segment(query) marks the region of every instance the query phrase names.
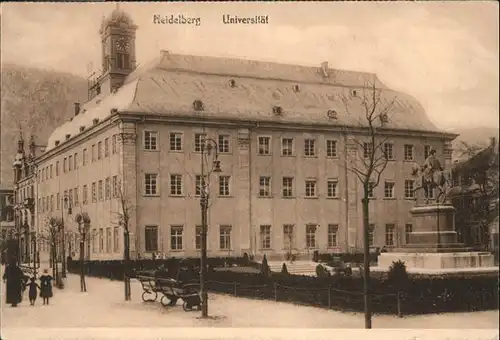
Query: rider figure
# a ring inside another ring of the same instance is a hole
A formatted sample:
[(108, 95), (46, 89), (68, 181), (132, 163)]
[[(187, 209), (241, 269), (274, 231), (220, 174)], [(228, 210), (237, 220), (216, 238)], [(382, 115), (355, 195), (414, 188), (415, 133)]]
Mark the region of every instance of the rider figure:
[(432, 190), (432, 185), (434, 182), (434, 173), (437, 171), (443, 171), (443, 167), (442, 167), (440, 162), (436, 156), (436, 150), (431, 147), (429, 154), (422, 167), (423, 175), (422, 180), (427, 199), (429, 196), (429, 190)]

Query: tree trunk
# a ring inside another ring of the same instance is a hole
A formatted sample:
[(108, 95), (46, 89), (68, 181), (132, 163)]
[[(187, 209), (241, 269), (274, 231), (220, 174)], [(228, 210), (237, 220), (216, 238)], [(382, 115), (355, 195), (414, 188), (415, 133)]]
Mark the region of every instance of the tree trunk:
[(131, 299), (131, 289), (130, 278), (128, 274), (130, 262), (130, 237), (129, 232), (124, 232), (124, 287), (125, 301), (130, 301)]
[(362, 200), (363, 229), (364, 258), (364, 300), (365, 322), (365, 329), (372, 329), (371, 320), (371, 304), (370, 281), (370, 262), (369, 227), (369, 209), (368, 188), (365, 188), (364, 193), (364, 197)]

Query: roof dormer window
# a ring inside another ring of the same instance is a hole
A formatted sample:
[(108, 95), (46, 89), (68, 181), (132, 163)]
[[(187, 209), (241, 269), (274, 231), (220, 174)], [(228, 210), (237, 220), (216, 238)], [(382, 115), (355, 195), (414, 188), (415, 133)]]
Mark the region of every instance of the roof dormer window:
[(389, 119), (387, 113), (381, 113), (379, 117), (382, 124), (384, 124), (388, 123)]
[(236, 87), (236, 83), (234, 79), (230, 79), (229, 82), (229, 86), (233, 88)]
[(200, 100), (195, 100), (193, 103), (193, 109), (197, 111), (203, 111), (204, 109), (204, 105), (202, 101)]
[(274, 106), (273, 109), (273, 114), (277, 116), (282, 116), (283, 114), (283, 108), (280, 106)]
[(94, 118), (93, 120), (93, 124), (96, 125), (99, 123), (99, 118)]
[(331, 119), (337, 119), (338, 117), (338, 115), (336, 111), (334, 110), (328, 110), (327, 113), (327, 117)]
[(71, 134), (66, 134), (65, 136), (66, 140), (69, 140), (71, 136)]
[(60, 141), (58, 140), (56, 140), (55, 143), (54, 143), (56, 147), (60, 144)]
[(357, 97), (357, 90), (353, 89), (351, 91), (351, 96), (353, 97)]
[(300, 86), (297, 84), (293, 86), (293, 91), (296, 92), (300, 92)]
[(83, 126), (80, 126), (80, 132), (83, 132), (85, 130), (85, 126), (81, 125)]

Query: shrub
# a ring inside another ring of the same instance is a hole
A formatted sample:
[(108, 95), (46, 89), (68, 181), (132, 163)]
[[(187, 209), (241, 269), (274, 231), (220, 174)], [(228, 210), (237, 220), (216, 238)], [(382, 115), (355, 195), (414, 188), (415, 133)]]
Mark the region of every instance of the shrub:
[(388, 276), (387, 280), (389, 284), (394, 290), (399, 292), (401, 291), (405, 291), (408, 286), (409, 281), (409, 275), (407, 271), (406, 266), (404, 262), (400, 260), (393, 262), (389, 269)]
[(316, 267), (316, 273), (317, 277), (322, 278), (330, 276), (330, 274), (325, 268), (325, 267), (320, 264), (319, 263)]
[(289, 274), (288, 270), (287, 269), (286, 263), (283, 263), (281, 271), (281, 273), (285, 274)]
[(264, 277), (268, 277), (269, 275), (270, 269), (268, 265), (268, 262), (265, 254), (262, 261), (261, 273)]

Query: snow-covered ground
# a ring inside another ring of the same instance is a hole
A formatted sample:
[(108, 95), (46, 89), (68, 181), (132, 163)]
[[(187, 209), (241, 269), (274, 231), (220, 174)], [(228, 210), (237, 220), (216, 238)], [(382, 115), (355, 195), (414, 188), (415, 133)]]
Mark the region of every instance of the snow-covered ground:
[[(160, 303), (144, 303), (141, 299), (141, 285), (136, 281), (132, 280), (132, 301), (125, 302), (123, 296), (123, 283), (97, 278), (86, 278), (88, 293), (80, 293), (79, 288), (79, 277), (75, 275), (68, 275), (65, 290), (54, 289), (54, 296), (48, 306), (43, 306), (38, 298), (36, 306), (30, 306), (26, 294), (22, 303), (16, 309), (5, 305), (5, 287), (3, 282), (1, 288), (2, 316), (2, 328), (31, 327), (48, 327), (52, 328), (69, 327), (220, 327), (279, 327), (302, 328), (363, 328), (364, 324), (363, 314), (357, 313), (347, 313), (312, 307), (299, 306), (288, 303), (248, 299), (216, 294), (209, 294), (209, 314), (215, 318), (206, 320), (199, 319), (200, 312), (184, 312), (180, 304), (171, 308), (163, 308)], [(498, 318), (498, 311), (415, 316), (402, 318), (374, 315), (373, 320), (373, 328), (470, 328), (497, 329), (499, 325)]]

